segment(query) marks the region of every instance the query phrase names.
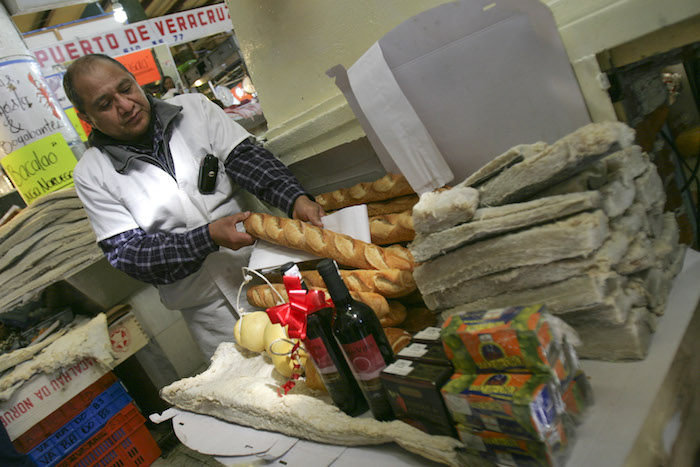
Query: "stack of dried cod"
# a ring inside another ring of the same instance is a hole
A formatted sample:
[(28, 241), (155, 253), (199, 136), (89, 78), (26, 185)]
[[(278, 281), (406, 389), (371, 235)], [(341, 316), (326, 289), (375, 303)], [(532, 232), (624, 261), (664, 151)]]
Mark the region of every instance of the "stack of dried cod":
[(96, 243), (96, 239), (88, 221), (85, 211), (73, 188), (69, 188), (52, 193), (42, 197), (21, 212), (0, 228), (0, 281), (3, 285), (0, 291), (0, 312), (7, 311), (35, 298), (49, 285), (102, 258), (102, 253)]
[(644, 358), (658, 316), (663, 314), (672, 280), (681, 268), (685, 250), (678, 242), (678, 229), (673, 213), (663, 211), (665, 196), (661, 180), (654, 165), (638, 146), (632, 145), (635, 132), (621, 122), (608, 122), (584, 126), (551, 145), (539, 143), (514, 147), (498, 157), (457, 186), (446, 192), (424, 194), (413, 210), (414, 225), (418, 235), (409, 247), (416, 260), (423, 263), (414, 270), (414, 277), (429, 309), (442, 311), (443, 317), (466, 311), (542, 303), (577, 330), (583, 342), (578, 354), (585, 358), (616, 360)]

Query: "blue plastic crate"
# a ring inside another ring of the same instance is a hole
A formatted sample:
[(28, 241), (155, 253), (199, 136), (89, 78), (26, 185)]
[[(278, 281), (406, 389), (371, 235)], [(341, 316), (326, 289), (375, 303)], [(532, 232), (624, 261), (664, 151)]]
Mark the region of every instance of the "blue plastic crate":
[(127, 405), (132, 400), (120, 382), (116, 382), (95, 398), (86, 409), (65, 424), (52, 435), (29, 452), (29, 457), (40, 467), (51, 467), (68, 455), (105, 425), (107, 421)]

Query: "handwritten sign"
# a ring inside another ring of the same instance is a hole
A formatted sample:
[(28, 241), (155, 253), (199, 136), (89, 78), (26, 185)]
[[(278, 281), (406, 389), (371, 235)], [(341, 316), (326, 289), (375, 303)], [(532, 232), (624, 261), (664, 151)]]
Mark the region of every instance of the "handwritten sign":
[(113, 30), (97, 34), (45, 45), (31, 50), (43, 70), (51, 70), (54, 65), (61, 64), (91, 53), (101, 53), (114, 57), (139, 50), (151, 48), (163, 43), (171, 47), (233, 29), (226, 3), (216, 4), (163, 16), (117, 27)]
[(28, 205), (42, 196), (60, 189), (73, 185), (73, 170), (77, 162), (76, 158), (60, 133), (59, 132), (27, 145), (13, 152), (2, 159), (0, 163), (23, 199)]
[(134, 76), (138, 84), (142, 86), (159, 80), (161, 77), (156, 62), (150, 49), (116, 57), (116, 59), (126, 67)]
[(9, 154), (26, 145), (60, 131), (66, 141), (71, 143), (80, 141), (78, 136), (60, 105), (41, 74), (37, 61), (30, 59), (19, 59), (0, 64), (0, 158)]

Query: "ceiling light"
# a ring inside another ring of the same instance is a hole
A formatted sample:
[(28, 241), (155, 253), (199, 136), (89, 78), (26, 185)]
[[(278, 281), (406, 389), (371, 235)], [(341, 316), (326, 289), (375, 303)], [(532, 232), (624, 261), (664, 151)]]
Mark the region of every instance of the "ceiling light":
[(122, 5), (117, 1), (118, 2), (113, 2), (112, 7), (113, 5), (113, 16), (114, 20), (120, 23), (125, 23), (127, 20), (127, 15)]
[(196, 87), (198, 87), (202, 85), (203, 83), (201, 79), (198, 79), (192, 84)]

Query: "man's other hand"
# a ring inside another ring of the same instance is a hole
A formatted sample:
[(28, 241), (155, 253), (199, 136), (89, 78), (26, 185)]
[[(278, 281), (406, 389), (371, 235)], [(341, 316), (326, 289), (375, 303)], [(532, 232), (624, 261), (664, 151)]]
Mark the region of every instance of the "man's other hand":
[(318, 227), (323, 227), (323, 223), (321, 217), (325, 216), (326, 214), (324, 210), (320, 205), (304, 195), (302, 195), (296, 199), (293, 209), (293, 218), (309, 222)]
[(209, 228), (210, 234), (214, 242), (219, 246), (228, 248), (233, 250), (237, 250), (245, 246), (252, 245), (256, 238), (245, 232), (239, 232), (236, 228), (236, 224), (244, 221), (250, 217), (251, 212), (243, 212), (219, 219), (209, 224)]

